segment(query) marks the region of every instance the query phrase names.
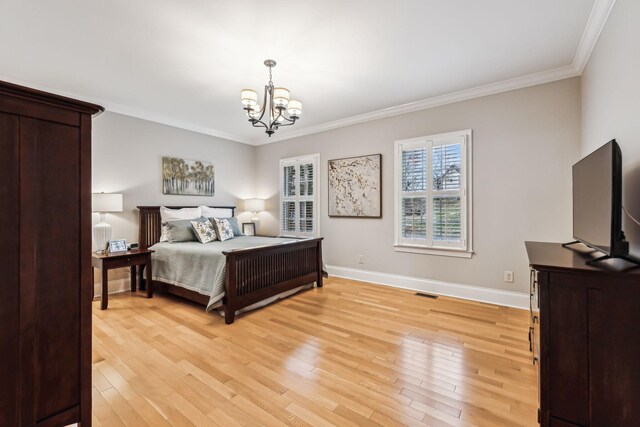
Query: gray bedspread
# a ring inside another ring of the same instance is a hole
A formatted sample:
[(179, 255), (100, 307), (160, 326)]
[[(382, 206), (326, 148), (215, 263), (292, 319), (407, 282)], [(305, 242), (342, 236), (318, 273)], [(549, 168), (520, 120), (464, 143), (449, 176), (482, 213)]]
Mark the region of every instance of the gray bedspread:
[(150, 249), (156, 251), (152, 254), (153, 270), (153, 280), (161, 281), (188, 289), (210, 297), (207, 307), (207, 311), (221, 306), (224, 294), (225, 268), (225, 257), (221, 251), (269, 245), (292, 241), (292, 239), (282, 238), (272, 238), (252, 236), (239, 236), (224, 242), (217, 241), (206, 244), (195, 242), (170, 243), (164, 242), (153, 245)]

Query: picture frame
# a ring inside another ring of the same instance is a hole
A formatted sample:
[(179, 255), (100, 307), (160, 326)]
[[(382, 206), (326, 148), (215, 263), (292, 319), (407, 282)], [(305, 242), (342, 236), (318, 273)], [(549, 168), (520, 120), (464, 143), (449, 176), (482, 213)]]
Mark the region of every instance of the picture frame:
[(163, 194), (201, 196), (215, 196), (215, 166), (212, 162), (201, 160), (195, 160), (173, 157), (162, 157), (162, 178)]
[(128, 249), (127, 244), (125, 239), (122, 239), (118, 240), (111, 240), (109, 241), (108, 250), (109, 253), (122, 252), (126, 252)]
[(256, 235), (255, 228), (255, 223), (243, 223), (242, 226), (242, 230), (244, 235), (247, 236), (254, 236)]
[(382, 154), (372, 154), (367, 155), (328, 160), (328, 217), (361, 218), (382, 218)]

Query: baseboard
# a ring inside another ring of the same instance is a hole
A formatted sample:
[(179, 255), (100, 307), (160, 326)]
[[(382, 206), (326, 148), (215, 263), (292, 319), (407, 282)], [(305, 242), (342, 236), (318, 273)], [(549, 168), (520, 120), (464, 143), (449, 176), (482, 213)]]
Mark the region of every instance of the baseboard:
[(363, 270), (344, 267), (327, 265), (326, 267), (330, 276), (338, 277), (412, 290), (431, 293), (439, 295), (453, 297), (487, 303), (524, 309), (529, 309), (529, 295), (525, 293), (493, 289), (448, 282), (377, 272)]
[[(120, 293), (131, 290), (129, 279), (118, 279), (114, 280), (109, 280), (108, 285), (108, 295)], [(101, 282), (97, 281), (99, 282), (94, 283), (94, 300), (99, 299), (102, 292)]]
[[(330, 276), (339, 277), (400, 288), (424, 292), (505, 306), (525, 309), (529, 309), (529, 295), (525, 293), (493, 289), (455, 283), (392, 274), (328, 265), (326, 267)], [(129, 279), (109, 280), (109, 295), (130, 291)], [(101, 294), (101, 283), (94, 283), (95, 297), (97, 300)]]

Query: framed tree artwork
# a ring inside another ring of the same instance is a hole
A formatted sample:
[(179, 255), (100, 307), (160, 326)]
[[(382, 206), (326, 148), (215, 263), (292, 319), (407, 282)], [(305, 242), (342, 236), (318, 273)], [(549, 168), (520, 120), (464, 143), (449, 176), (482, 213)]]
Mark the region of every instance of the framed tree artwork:
[(382, 218), (381, 166), (381, 154), (374, 154), (362, 156), (329, 160), (328, 165), (328, 209), (330, 217)]
[(168, 157), (163, 157), (162, 162), (163, 194), (186, 195), (213, 196), (215, 192), (215, 171), (213, 163), (197, 160), (189, 160), (180, 158)]

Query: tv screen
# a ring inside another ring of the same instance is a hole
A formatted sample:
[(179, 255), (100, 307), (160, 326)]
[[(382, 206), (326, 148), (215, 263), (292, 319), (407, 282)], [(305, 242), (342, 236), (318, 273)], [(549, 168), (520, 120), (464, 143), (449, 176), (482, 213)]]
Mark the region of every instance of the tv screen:
[(622, 214), (622, 208), (621, 151), (616, 141), (612, 140), (584, 158), (573, 166), (573, 234), (575, 239), (610, 256), (626, 255), (628, 251), (621, 228)]

